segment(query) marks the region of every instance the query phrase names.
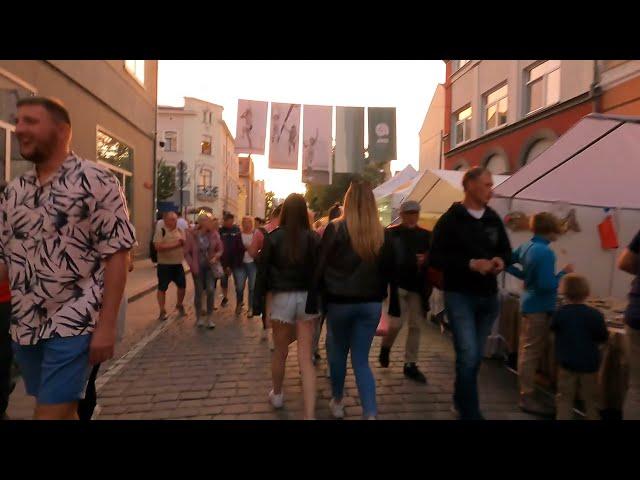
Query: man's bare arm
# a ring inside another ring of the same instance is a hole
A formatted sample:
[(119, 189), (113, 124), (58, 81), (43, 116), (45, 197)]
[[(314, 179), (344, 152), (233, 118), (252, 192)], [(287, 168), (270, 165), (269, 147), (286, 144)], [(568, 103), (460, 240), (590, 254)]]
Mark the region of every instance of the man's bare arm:
[(98, 322), (91, 341), (90, 354), (90, 363), (94, 365), (108, 360), (113, 357), (116, 334), (116, 324), (120, 306), (126, 283), (127, 277), (129, 250), (122, 250), (106, 258), (105, 262), (104, 287), (102, 306)]

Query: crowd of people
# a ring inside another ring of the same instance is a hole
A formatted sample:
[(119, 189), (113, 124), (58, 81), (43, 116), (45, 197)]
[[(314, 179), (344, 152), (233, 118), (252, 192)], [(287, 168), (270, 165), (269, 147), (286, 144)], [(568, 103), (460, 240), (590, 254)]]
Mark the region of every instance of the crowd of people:
[[(598, 419), (596, 376), (600, 365), (599, 347), (609, 335), (602, 313), (584, 303), (591, 293), (587, 279), (568, 264), (557, 272), (555, 255), (549, 245), (561, 234), (559, 219), (544, 211), (531, 217), (532, 239), (513, 250), (501, 218), (488, 204), (492, 193), (492, 174), (480, 166), (467, 171), (463, 180), (464, 200), (453, 204), (430, 232), (419, 225), (421, 204), (409, 200), (401, 205), (399, 224), (383, 228), (370, 184), (354, 179), (342, 200), (317, 221), (302, 195), (292, 193), (266, 220), (244, 216), (237, 226), (235, 216), (225, 212), (221, 227), (215, 215), (202, 211), (191, 226), (176, 212), (166, 212), (156, 226), (152, 242), (157, 263), (159, 321), (167, 320), (166, 293), (172, 282), (177, 287), (176, 315), (185, 316), (186, 261), (193, 281), (196, 328), (215, 329), (215, 312), (228, 306), (229, 277), (233, 277), (236, 316), (261, 317), (264, 338), (271, 345), (271, 388), (264, 394), (275, 410), (285, 406), (284, 378), (290, 345), (296, 341), (306, 420), (316, 419), (316, 371), (322, 327), (327, 326), (325, 347), (332, 393), (329, 408), (334, 419), (345, 417), (344, 392), (347, 362), (350, 355), (364, 420), (378, 418), (375, 378), (368, 358), (384, 309), (390, 323), (377, 356), (381, 368), (388, 368), (398, 331), (407, 324), (403, 373), (408, 379), (425, 385), (428, 373), (418, 367), (422, 324), (429, 311), (429, 300), (434, 287), (442, 290), (456, 358), (452, 409), (461, 420), (484, 420), (478, 392), (478, 376), (487, 339), (500, 310), (498, 276), (506, 273), (524, 281), (518, 365), (521, 410), (560, 419), (572, 419), (574, 402), (579, 394), (587, 419)], [(15, 355), (28, 394), (36, 397), (35, 419), (89, 419), (95, 405), (95, 380), (100, 364), (110, 359), (127, 311), (123, 292), (136, 238), (122, 190), (112, 175), (100, 165), (82, 159), (70, 150), (71, 123), (67, 110), (57, 101), (41, 97), (19, 100), (16, 133), (22, 156), (36, 167), (8, 185), (0, 197), (0, 412), (4, 417), (13, 384), (10, 368)], [(640, 232), (620, 257), (617, 267), (635, 276), (626, 313), (627, 334), (631, 347), (631, 389), (638, 389), (640, 321)], [(559, 370), (555, 409), (541, 403), (534, 396), (536, 370), (552, 331)], [(217, 307), (215, 293), (219, 281), (222, 299)]]

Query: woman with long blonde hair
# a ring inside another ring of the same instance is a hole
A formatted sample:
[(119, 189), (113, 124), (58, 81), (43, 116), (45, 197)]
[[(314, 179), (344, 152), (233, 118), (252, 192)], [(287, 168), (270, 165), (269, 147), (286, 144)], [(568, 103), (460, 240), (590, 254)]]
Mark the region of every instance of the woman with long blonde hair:
[[(372, 190), (368, 182), (352, 182), (345, 196), (343, 214), (328, 224), (323, 236), (319, 260), (308, 299), (307, 314), (318, 312), (317, 296), (321, 294), (327, 317), (329, 366), (331, 374), (332, 396), (329, 407), (334, 418), (344, 418), (343, 399), (347, 357), (350, 351), (364, 418), (375, 419), (377, 415), (375, 380), (369, 364), (369, 352), (381, 314), (382, 302), (387, 295), (387, 288), (392, 283), (393, 253), (380, 220)], [(393, 284), (390, 313), (397, 313), (398, 304)]]

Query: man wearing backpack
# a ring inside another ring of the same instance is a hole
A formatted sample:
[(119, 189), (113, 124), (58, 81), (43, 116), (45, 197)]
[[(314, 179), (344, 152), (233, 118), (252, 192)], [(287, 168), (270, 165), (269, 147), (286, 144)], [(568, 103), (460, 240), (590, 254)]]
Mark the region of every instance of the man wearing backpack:
[(164, 321), (167, 317), (165, 306), (166, 294), (170, 283), (175, 283), (178, 289), (176, 310), (182, 317), (185, 313), (183, 303), (186, 287), (186, 279), (183, 265), (184, 257), (184, 252), (183, 248), (185, 241), (184, 233), (177, 226), (177, 216), (175, 212), (167, 212), (164, 217), (164, 225), (155, 234), (153, 241), (158, 254), (158, 265), (157, 269), (158, 281), (158, 301), (160, 309), (159, 321)]

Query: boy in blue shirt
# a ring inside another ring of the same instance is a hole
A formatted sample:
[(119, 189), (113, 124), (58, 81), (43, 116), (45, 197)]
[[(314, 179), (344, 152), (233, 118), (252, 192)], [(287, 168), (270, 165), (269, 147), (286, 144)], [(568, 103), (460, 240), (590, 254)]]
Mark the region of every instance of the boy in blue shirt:
[(518, 369), (520, 389), (520, 397), (519, 408), (525, 412), (547, 416), (553, 416), (554, 410), (536, 401), (534, 397), (534, 383), (536, 371), (549, 340), (551, 317), (556, 308), (558, 284), (562, 276), (573, 271), (573, 267), (569, 264), (556, 274), (556, 255), (549, 246), (561, 233), (560, 222), (552, 213), (542, 212), (532, 216), (530, 227), (534, 234), (532, 239), (515, 249), (512, 256), (514, 264), (520, 264), (522, 268), (512, 265), (505, 270), (524, 281), (524, 291), (521, 298), (522, 319), (519, 343), (518, 362)]

